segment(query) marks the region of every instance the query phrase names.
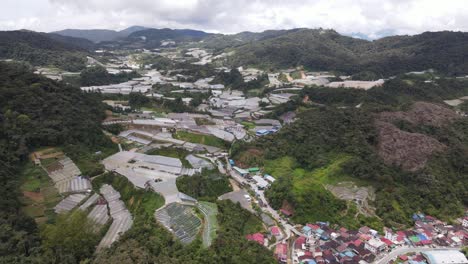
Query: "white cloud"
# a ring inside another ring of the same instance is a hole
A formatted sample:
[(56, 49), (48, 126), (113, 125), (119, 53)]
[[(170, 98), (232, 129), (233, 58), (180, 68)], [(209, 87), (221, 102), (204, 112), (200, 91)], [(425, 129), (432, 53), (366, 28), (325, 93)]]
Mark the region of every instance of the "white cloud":
[(319, 27), (335, 29), (340, 32), (347, 34), (360, 32), (376, 38), (384, 33), (413, 34), (425, 31), (452, 30), (468, 31), (468, 6), (465, 0), (337, 0), (207, 0), (41, 0), (7, 0), (2, 5), (0, 28), (6, 30), (26, 28), (41, 31), (50, 31), (68, 28), (98, 28), (121, 29), (134, 25), (141, 25), (153, 27), (190, 28), (218, 32), (233, 33), (243, 31), (262, 31), (268, 29), (278, 29), (300, 27), (315, 28)]

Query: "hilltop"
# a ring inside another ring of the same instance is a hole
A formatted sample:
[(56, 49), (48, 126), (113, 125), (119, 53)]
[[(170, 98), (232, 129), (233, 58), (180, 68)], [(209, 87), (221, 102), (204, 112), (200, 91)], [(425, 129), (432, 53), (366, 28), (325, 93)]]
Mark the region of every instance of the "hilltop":
[(146, 27), (138, 26), (133, 26), (123, 30), (117, 31), (113, 30), (99, 29), (68, 29), (57, 31), (51, 32), (51, 33), (64, 36), (86, 39), (95, 43), (106, 41), (115, 41), (121, 38), (124, 38), (135, 32), (146, 29)]

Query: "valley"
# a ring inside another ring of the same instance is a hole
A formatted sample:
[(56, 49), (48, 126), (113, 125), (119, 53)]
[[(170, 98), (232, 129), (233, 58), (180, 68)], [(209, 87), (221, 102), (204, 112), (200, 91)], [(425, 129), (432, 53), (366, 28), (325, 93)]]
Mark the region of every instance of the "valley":
[[(52, 263), (379, 263), (427, 258), (434, 247), (455, 255), (467, 244), (468, 123), (465, 99), (468, 94), (468, 64), (457, 55), (466, 53), (468, 36), (460, 32), (429, 32), (409, 37), (396, 36), (370, 41), (343, 36), (333, 30), (313, 29), (272, 30), (259, 33), (241, 33), (228, 35), (191, 30), (132, 27), (121, 31), (99, 30), (68, 30), (46, 33), (27, 31), (0, 31), (0, 99), (2, 187), (6, 197), (2, 203), (5, 238), (1, 243), (17, 251), (2, 252), (2, 261)], [(438, 54), (438, 44), (452, 39), (442, 54)]]

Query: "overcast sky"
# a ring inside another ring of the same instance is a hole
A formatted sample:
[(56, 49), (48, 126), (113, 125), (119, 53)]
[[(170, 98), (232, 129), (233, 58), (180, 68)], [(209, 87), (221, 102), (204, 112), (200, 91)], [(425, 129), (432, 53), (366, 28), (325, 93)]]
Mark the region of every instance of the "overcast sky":
[(319, 28), (332, 28), (343, 34), (361, 33), (373, 38), (385, 35), (404, 34), (413, 34), (429, 31), (451, 30), (458, 31), (468, 31), (468, 0), (1, 0), (0, 30), (28, 29), (47, 32), (69, 28), (89, 29), (93, 28), (122, 29), (134, 25), (138, 25), (159, 28), (187, 28), (204, 30), (209, 32), (232, 33), (243, 31), (262, 31), (268, 29), (286, 29), (298, 27)]

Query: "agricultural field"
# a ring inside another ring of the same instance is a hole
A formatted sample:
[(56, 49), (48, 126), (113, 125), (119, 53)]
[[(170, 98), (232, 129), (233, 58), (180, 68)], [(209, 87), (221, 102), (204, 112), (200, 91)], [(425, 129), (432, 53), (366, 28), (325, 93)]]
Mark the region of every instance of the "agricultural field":
[(217, 219), (218, 209), (216, 204), (215, 203), (205, 202), (199, 202), (198, 207), (204, 216), (204, 222), (202, 238), (203, 240), (203, 244), (206, 248), (210, 246), (217, 235), (217, 231), (219, 227)]
[(22, 210), (29, 216), (35, 219), (39, 223), (44, 223), (53, 219), (55, 216), (53, 208), (61, 199), (61, 198), (52, 181), (41, 167), (35, 165), (31, 162), (27, 162), (21, 171), (20, 178), (21, 183), (20, 190), (23, 195), (20, 199), (23, 205)]
[(190, 243), (195, 240), (201, 228), (202, 224), (201, 220), (196, 216), (194, 207), (177, 203), (172, 203), (157, 211), (155, 215), (157, 220), (173, 233), (181, 242), (186, 244)]
[(154, 214), (155, 210), (159, 208), (164, 205), (164, 198), (159, 194), (149, 190), (138, 189), (129, 181), (125, 177), (117, 175), (111, 173), (107, 173), (94, 179), (92, 183), (95, 190), (99, 189), (101, 185), (106, 184), (112, 185), (120, 194), (122, 199), (129, 210), (136, 218), (150, 216)]

